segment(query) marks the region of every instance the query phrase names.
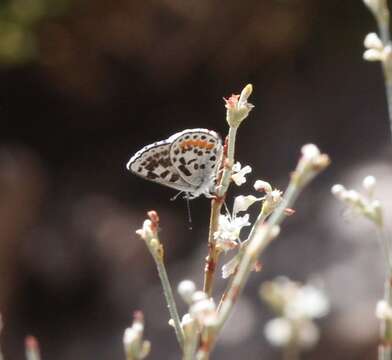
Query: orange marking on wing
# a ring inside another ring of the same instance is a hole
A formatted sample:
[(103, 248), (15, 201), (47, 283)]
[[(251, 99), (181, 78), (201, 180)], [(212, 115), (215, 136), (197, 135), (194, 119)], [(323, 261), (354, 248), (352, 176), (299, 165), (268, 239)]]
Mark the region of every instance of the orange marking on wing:
[(215, 145), (215, 144), (202, 140), (186, 140), (181, 143), (180, 144), (181, 149), (187, 149), (193, 146), (198, 148), (211, 150)]

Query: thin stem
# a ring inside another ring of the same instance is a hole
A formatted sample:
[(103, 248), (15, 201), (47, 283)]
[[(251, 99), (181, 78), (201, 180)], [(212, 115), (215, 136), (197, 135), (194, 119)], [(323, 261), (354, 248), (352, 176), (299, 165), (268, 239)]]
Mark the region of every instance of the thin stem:
[(198, 343), (198, 333), (196, 324), (193, 324), (190, 332), (186, 339), (185, 343), (184, 344), (184, 355), (183, 360), (194, 360), (195, 358), (195, 354), (197, 349)]
[(162, 257), (157, 254), (153, 249), (150, 249), (157, 267), (158, 272), (161, 282), (168, 309), (172, 320), (174, 325), (175, 333), (179, 344), (183, 349), (184, 343), (184, 334), (182, 329), (180, 320), (176, 304), (166, 270)]
[(214, 234), (218, 229), (219, 221), (219, 217), (230, 182), (232, 171), (232, 167), (234, 163), (235, 144), (237, 129), (230, 126), (227, 143), (227, 156), (222, 156), (223, 173), (221, 178), (217, 187), (216, 196), (211, 202), (211, 210), (208, 241), (208, 254), (206, 258), (206, 262), (204, 274), (204, 280), (203, 291), (207, 293), (210, 297), (212, 294), (213, 286), (216, 268), (217, 268), (221, 252), (216, 247), (216, 243), (214, 238)]
[(206, 261), (204, 273), (204, 280), (203, 291), (210, 296), (212, 295), (213, 284), (214, 280), (215, 271), (218, 264), (220, 253), (216, 247), (216, 243), (214, 237), (214, 233), (218, 230), (219, 222), (219, 216), (221, 211), (222, 205), (224, 200), (220, 198), (214, 198), (211, 202), (211, 210), (209, 230), (208, 243), (208, 254), (206, 258)]
[[(383, 71), (385, 84), (386, 97), (388, 108), (388, 112), (390, 123), (390, 129), (392, 135), (392, 70), (391, 61), (392, 60), (388, 59), (382, 62)], [(379, 30), (381, 40), (384, 46), (390, 46), (391, 42), (390, 38), (389, 19), (389, 11), (385, 3), (385, 7), (380, 14), (376, 15), (376, 19)]]
[[(378, 360), (392, 360), (392, 323), (391, 319), (383, 319), (380, 324), (380, 338), (381, 336), (378, 352)], [(384, 299), (390, 307), (392, 303), (392, 299), (391, 282), (392, 280), (390, 276), (388, 276), (385, 281), (384, 290)]]
[[(378, 236), (380, 241), (382, 245), (386, 263), (386, 275), (384, 287), (384, 299), (391, 308), (392, 306), (392, 291), (391, 287), (392, 277), (391, 256), (390, 251), (389, 238), (385, 232), (382, 228), (378, 228)], [(378, 352), (378, 360), (392, 360), (392, 323), (391, 319), (383, 319), (380, 323), (380, 342)]]
[(383, 255), (385, 260), (386, 272), (386, 278), (390, 277), (392, 273), (392, 261), (391, 256), (390, 239), (382, 228), (378, 227), (377, 230), (377, 235)]

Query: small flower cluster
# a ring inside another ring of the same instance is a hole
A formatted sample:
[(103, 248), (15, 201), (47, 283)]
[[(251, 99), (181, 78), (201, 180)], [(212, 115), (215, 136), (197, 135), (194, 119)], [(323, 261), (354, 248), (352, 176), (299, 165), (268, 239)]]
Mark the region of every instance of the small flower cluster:
[(197, 331), (207, 327), (215, 326), (217, 322), (217, 309), (214, 300), (208, 296), (205, 292), (196, 290), (195, 284), (190, 280), (184, 280), (179, 283), (177, 290), (182, 299), (189, 305), (189, 312), (185, 314), (182, 318), (181, 324), (186, 338), (190, 338), (194, 331)]
[(392, 49), (390, 44), (384, 44), (376, 33), (370, 33), (365, 37), (364, 44), (366, 49), (363, 55), (363, 58), (368, 61), (380, 61), (386, 64), (391, 61), (392, 57), (391, 58)]
[(281, 203), (282, 199), (283, 192), (277, 189), (272, 189), (271, 185), (267, 181), (258, 180), (254, 183), (254, 187), (256, 191), (265, 193), (265, 196), (262, 198), (263, 202), (261, 213), (265, 216), (269, 216), (277, 207)]
[(322, 170), (326, 168), (330, 164), (330, 160), (327, 154), (322, 154), (317, 146), (313, 144), (305, 144), (301, 149), (301, 157), (295, 170), (292, 174), (292, 178), (294, 179), (297, 186), (303, 187), (307, 184)]
[(376, 180), (374, 176), (368, 176), (363, 179), (362, 185), (365, 191), (364, 195), (360, 193), (355, 190), (347, 190), (343, 185), (339, 184), (334, 185), (331, 190), (332, 194), (338, 199), (343, 202), (351, 209), (357, 213), (367, 218), (380, 227), (384, 226), (383, 225), (383, 216), (382, 209), (380, 201), (373, 199), (376, 184)]
[(241, 166), (240, 162), (236, 162), (233, 166), (232, 168), (233, 174), (231, 177), (231, 178), (237, 186), (239, 186), (243, 185), (246, 181), (246, 175), (252, 172), (252, 168), (248, 165), (244, 167)]
[(142, 312), (138, 311), (134, 313), (134, 318), (132, 326), (127, 328), (124, 333), (123, 342), (127, 360), (141, 360), (147, 357), (150, 352), (151, 345), (149, 341), (143, 339), (144, 325), (144, 318)]
[(390, 304), (387, 301), (383, 300), (379, 300), (376, 307), (376, 317), (381, 320), (390, 321), (392, 321), (392, 308)]
[(265, 325), (265, 335), (267, 339), (272, 345), (280, 347), (292, 346), (296, 346), (301, 349), (308, 349), (314, 346), (317, 342), (319, 338), (319, 330), (313, 319), (320, 318), (326, 315), (329, 311), (329, 302), (324, 292), (310, 284), (303, 285), (292, 281), (284, 277), (279, 277), (273, 281), (263, 283), (260, 290), (260, 296), (274, 311), (279, 316), (271, 320)]
[(242, 91), (240, 95), (233, 95), (227, 99), (224, 98), (225, 102), (225, 106), (227, 110), (226, 116), (226, 120), (230, 127), (237, 129), (244, 119), (248, 116), (250, 111), (255, 107), (250, 103), (248, 103), (248, 99), (252, 93), (253, 89), (252, 85), (248, 84)]
[(137, 230), (136, 232), (146, 243), (148, 248), (153, 255), (159, 257), (163, 257), (163, 247), (159, 240), (158, 235), (159, 217), (156, 211), (152, 210), (147, 213), (149, 218), (144, 221), (142, 228)]
[[(261, 212), (265, 218), (271, 214), (282, 201), (282, 192), (272, 187), (267, 181), (257, 180), (254, 184), (254, 188), (257, 192), (261, 192), (266, 195), (259, 197), (251, 195), (244, 196), (244, 195), (237, 196), (234, 200), (232, 213), (220, 214), (218, 229), (214, 234), (214, 238), (216, 242), (216, 246), (222, 251), (226, 252), (230, 250), (238, 248), (246, 243), (240, 241), (240, 234), (243, 227), (251, 225), (249, 221), (250, 215), (247, 213), (240, 217), (238, 213), (247, 211), (250, 206), (257, 202), (262, 201)], [(245, 174), (252, 172), (251, 166), (240, 167), (242, 166), (238, 163), (233, 166), (235, 173), (231, 176), (238, 186), (246, 182)], [(234, 273), (238, 264), (238, 256), (236, 256), (222, 267), (222, 277), (227, 278)]]

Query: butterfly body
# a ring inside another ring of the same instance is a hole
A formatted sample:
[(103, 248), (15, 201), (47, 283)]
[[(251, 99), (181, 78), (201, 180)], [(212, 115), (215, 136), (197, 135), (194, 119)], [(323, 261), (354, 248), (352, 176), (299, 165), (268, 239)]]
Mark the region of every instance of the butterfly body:
[(139, 176), (148, 180), (185, 192), (189, 194), (189, 198), (195, 198), (203, 194), (210, 198), (214, 186), (217, 168), (222, 152), (222, 142), (219, 136), (216, 132), (206, 129), (197, 128), (195, 129), (188, 129), (177, 133), (165, 140), (154, 143), (146, 146), (137, 152), (129, 161), (127, 165), (127, 169)]

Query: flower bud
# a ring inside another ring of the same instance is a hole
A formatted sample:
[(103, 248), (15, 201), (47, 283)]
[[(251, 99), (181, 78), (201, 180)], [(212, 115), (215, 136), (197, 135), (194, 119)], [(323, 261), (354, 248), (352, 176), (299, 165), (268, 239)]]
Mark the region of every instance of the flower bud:
[(196, 287), (194, 282), (189, 280), (184, 280), (179, 283), (177, 290), (179, 294), (185, 302), (190, 303), (192, 302), (192, 297), (196, 290)]

